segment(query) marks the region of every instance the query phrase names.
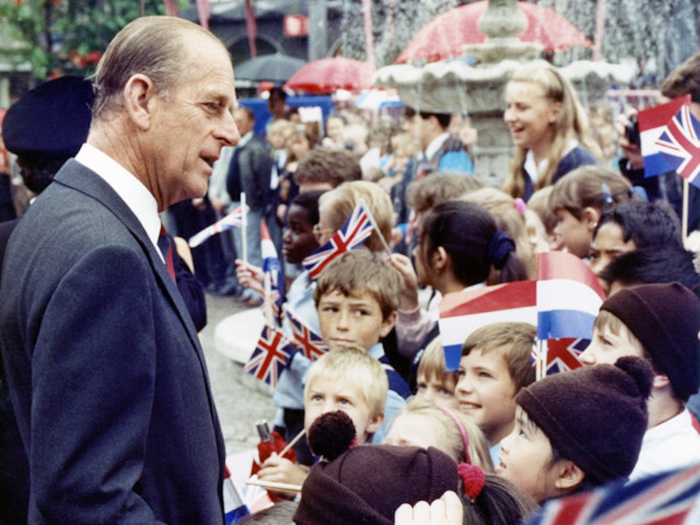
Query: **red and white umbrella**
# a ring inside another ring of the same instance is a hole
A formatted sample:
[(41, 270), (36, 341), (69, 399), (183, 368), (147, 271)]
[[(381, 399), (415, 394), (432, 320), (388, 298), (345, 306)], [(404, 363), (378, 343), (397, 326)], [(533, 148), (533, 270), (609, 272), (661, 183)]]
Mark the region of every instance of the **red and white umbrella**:
[[(402, 52), (396, 62), (398, 64), (410, 61), (425, 60), (432, 62), (458, 57), (463, 54), (463, 46), (467, 44), (477, 44), (485, 42), (487, 37), (478, 30), (478, 21), (488, 8), (488, 1), (482, 0), (455, 8), (439, 15), (418, 32)], [(567, 20), (551, 9), (529, 2), (518, 2), (518, 7), (527, 18), (528, 26), (518, 37), (521, 41), (540, 44), (547, 50), (562, 50), (576, 46), (593, 47), (592, 42)]]
[(375, 69), (367, 63), (352, 59), (341, 57), (334, 57), (313, 61), (300, 68), (287, 82), (285, 88), (302, 91), (312, 94), (325, 94), (334, 92), (341, 89), (353, 92), (358, 92), (371, 87)]

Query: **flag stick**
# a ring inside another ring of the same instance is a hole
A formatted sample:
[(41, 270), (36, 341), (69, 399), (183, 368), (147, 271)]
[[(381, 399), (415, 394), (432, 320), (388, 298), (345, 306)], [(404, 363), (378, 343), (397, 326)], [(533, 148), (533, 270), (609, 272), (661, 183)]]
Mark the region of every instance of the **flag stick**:
[(536, 381), (540, 380), (544, 377), (546, 368), (545, 340), (538, 339), (537, 344), (538, 351), (537, 352)]
[(273, 327), (273, 318), (271, 286), (271, 276), (269, 272), (265, 272), (263, 279), (264, 303), (264, 309), (266, 322), (269, 327)]
[(259, 486), (267, 489), (278, 490), (283, 490), (295, 492), (301, 492), (302, 488), (301, 485), (294, 485), (285, 483), (275, 482), (262, 481), (258, 479), (251, 478), (244, 483), (247, 485)]
[(284, 456), (305, 434), (306, 430), (302, 429), (292, 440), (284, 449), (280, 452), (279, 457), (284, 457)]
[(687, 238), (688, 232), (689, 194), (689, 181), (687, 178), (683, 178), (683, 190), (682, 213), (682, 240), (684, 245)]
[(247, 253), (247, 212), (246, 197), (244, 192), (241, 193), (242, 219), (242, 254), (242, 258), (244, 262), (248, 262)]
[(365, 202), (364, 199), (360, 198), (360, 203), (363, 205), (367, 212), (368, 217), (377, 235), (380, 239), (388, 255), (393, 254), (388, 244), (383, 235), (379, 229), (377, 224), (369, 208)]

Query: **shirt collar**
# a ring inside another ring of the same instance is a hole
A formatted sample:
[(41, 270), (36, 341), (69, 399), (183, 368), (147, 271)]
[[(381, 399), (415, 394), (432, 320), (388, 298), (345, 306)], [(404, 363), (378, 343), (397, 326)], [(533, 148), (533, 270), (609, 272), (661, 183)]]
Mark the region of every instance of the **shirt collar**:
[[(97, 174), (113, 189), (135, 215), (146, 232), (148, 237), (156, 248), (161, 226), (161, 222), (158, 215), (158, 207), (156, 199), (136, 176), (127, 170), (116, 161), (92, 145), (84, 143), (75, 158), (77, 161)], [(160, 254), (160, 249), (155, 251)]]
[(442, 146), (449, 136), (449, 133), (445, 132), (436, 137), (432, 140), (428, 146), (425, 151), (425, 158), (429, 161), (438, 151)]

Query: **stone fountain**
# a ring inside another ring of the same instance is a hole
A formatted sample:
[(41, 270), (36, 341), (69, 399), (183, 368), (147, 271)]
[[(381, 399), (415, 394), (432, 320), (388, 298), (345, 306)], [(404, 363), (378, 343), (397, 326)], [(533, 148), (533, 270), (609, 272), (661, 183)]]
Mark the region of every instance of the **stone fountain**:
[[(478, 132), (478, 142), (474, 151), (477, 173), (493, 186), (500, 187), (505, 178), (513, 151), (510, 135), (503, 119), (504, 106), (503, 93), (505, 85), (512, 73), (528, 62), (541, 57), (542, 47), (538, 44), (521, 42), (516, 36), (527, 28), (527, 19), (517, 6), (517, 0), (489, 0), (488, 8), (479, 22), (479, 30), (488, 37), (485, 43), (464, 46), (464, 54), (479, 59), (473, 67), (460, 60), (431, 63), (420, 67), (413, 65), (393, 65), (377, 70), (374, 86), (394, 88), (406, 104), (424, 111), (467, 113)], [(560, 70), (573, 83), (584, 107), (603, 99), (610, 84), (629, 85), (633, 73), (631, 69), (602, 62), (576, 61)]]

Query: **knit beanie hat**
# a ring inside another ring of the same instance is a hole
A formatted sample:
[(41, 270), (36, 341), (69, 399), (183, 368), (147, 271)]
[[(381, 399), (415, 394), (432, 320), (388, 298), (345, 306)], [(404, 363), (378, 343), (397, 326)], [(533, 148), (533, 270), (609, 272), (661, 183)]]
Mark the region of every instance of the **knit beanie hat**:
[(627, 356), (619, 359), (615, 365), (600, 365), (583, 368), (547, 377), (521, 390), (515, 400), (549, 439), (553, 448), (560, 452), (561, 456), (574, 462), (595, 485), (618, 479), (627, 478), (636, 464), (647, 424), (646, 399), (650, 393), (653, 377), (652, 369), (648, 362), (636, 357)]
[(672, 283), (643, 285), (621, 290), (605, 301), (601, 307), (619, 318), (637, 338), (651, 357), (652, 365), (668, 377), (676, 394), (684, 401), (698, 391), (700, 380), (700, 355), (698, 336), (700, 329), (700, 300), (695, 294), (680, 283)]
[[(313, 467), (303, 485), (300, 502), (294, 517), (294, 522), (303, 525), (358, 525), (393, 525), (395, 512), (402, 503), (415, 504), (421, 500), (431, 502), (439, 498), (448, 490), (457, 491), (459, 476), (456, 463), (446, 454), (435, 448), (399, 447), (387, 445), (356, 446), (330, 462), (322, 461)], [(317, 448), (312, 432), (313, 426), (309, 431), (309, 440), (314, 454), (328, 457), (327, 453)]]

